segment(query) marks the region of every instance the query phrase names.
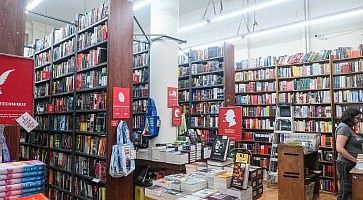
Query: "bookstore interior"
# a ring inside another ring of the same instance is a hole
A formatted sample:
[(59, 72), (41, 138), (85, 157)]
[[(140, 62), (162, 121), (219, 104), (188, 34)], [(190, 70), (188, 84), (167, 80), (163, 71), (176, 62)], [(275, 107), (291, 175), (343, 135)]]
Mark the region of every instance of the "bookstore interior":
[(363, 62), (363, 0), (357, 0), (76, 0), (0, 0), (0, 200), (124, 200), (278, 200), (334, 200), (363, 200)]

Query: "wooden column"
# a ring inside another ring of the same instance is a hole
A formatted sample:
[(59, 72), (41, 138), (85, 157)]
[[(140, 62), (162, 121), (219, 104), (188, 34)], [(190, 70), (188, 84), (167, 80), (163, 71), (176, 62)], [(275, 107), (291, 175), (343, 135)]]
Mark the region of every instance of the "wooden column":
[[(110, 5), (110, 11), (108, 28), (109, 30), (109, 48), (108, 57), (109, 63), (108, 70), (108, 84), (107, 99), (108, 97), (107, 132), (108, 136), (107, 143), (107, 162), (109, 166), (112, 149), (112, 145), (114, 145), (116, 140), (116, 127), (111, 126), (112, 114), (112, 99), (113, 93), (112, 88), (117, 86), (118, 87), (130, 88), (130, 97), (132, 97), (132, 75), (133, 53), (132, 47), (133, 35), (133, 4), (126, 0), (111, 0)], [(108, 175), (106, 187), (107, 189), (107, 199), (112, 199), (129, 200), (134, 199), (133, 173), (128, 176), (123, 178), (113, 178)], [(130, 130), (130, 134), (132, 134), (132, 114), (131, 112), (131, 117), (125, 120), (127, 123)], [(132, 111), (132, 98), (130, 98), (130, 110)]]
[(235, 94), (235, 71), (234, 52), (234, 47), (232, 44), (228, 43), (224, 43), (224, 74), (225, 94), (225, 98), (224, 103), (225, 101), (225, 106), (235, 106), (235, 99), (236, 101)]
[[(0, 53), (3, 53), (16, 55), (23, 56), (24, 45), (25, 31), (25, 19), (26, 21), (25, 10), (26, 0), (0, 0)], [(20, 126), (7, 126), (5, 129), (5, 134), (7, 142), (11, 156), (11, 160), (19, 160), (20, 133)]]

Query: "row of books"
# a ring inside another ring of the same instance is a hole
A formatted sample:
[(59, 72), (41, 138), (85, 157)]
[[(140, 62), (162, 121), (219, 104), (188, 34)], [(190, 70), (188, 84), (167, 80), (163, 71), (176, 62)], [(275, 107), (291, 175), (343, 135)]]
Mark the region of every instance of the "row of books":
[(267, 158), (257, 157), (253, 156), (255, 157), (252, 157), (251, 161), (251, 165), (256, 166), (258, 166), (262, 168), (267, 169), (269, 168), (269, 159)]
[(52, 60), (52, 55), (51, 50), (47, 51), (46, 51), (39, 54), (35, 55), (34, 61), (35, 67), (41, 66), (43, 65), (50, 64)]
[(218, 127), (218, 117), (216, 116), (212, 116), (206, 115), (208, 116), (192, 117), (191, 118), (191, 126), (196, 127)]
[(213, 58), (218, 57), (220, 57), (224, 55), (224, 47), (222, 46), (220, 47), (210, 47), (206, 49), (198, 50), (190, 50), (190, 54), (189, 54), (191, 61), (199, 61)]
[(74, 98), (71, 96), (67, 96), (65, 97), (60, 97), (52, 99), (53, 108), (54, 112), (60, 112), (69, 111), (73, 111), (74, 109)]
[[(331, 94), (330, 91), (309, 91), (307, 92), (297, 92), (296, 91), (294, 101), (295, 99), (295, 103), (299, 104), (318, 103), (329, 103), (331, 102), (330, 98)], [(290, 101), (285, 101), (288, 102), (292, 102)]]
[(332, 115), (332, 113), (331, 106), (317, 106), (311, 105), (309, 106), (294, 106), (295, 113), (295, 117), (331, 117)]
[(20, 142), (32, 144), (44, 146), (46, 146), (48, 142), (47, 137), (47, 133), (34, 131), (34, 132), (29, 133), (22, 131), (21, 134)]
[(35, 116), (34, 118), (37, 122), (38, 124), (37, 129), (44, 130), (48, 129), (49, 125), (48, 127), (49, 121), (49, 117), (45, 116)]
[(222, 71), (224, 67), (224, 63), (223, 61), (213, 60), (214, 61), (209, 61), (205, 63), (199, 64), (192, 64), (192, 69), (191, 67), (192, 73), (192, 74), (196, 74), (210, 72), (218, 72)]
[(248, 119), (244, 118), (245, 119), (242, 119), (243, 128), (252, 129), (273, 129), (274, 126), (273, 125), (274, 121), (270, 119), (260, 119), (256, 118), (252, 119)]
[(197, 90), (192, 93), (193, 100), (197, 100), (198, 101), (203, 100), (207, 100), (220, 99), (224, 98), (224, 89), (222, 88), (212, 88), (214, 89)]
[(330, 87), (330, 79), (327, 77), (318, 77), (316, 78), (306, 78), (289, 81), (283, 81), (279, 82), (279, 89), (282, 91), (304, 90), (319, 89), (329, 89)]
[(97, 184), (93, 183), (90, 181), (86, 180), (76, 177), (75, 180), (75, 192), (76, 194), (86, 198), (89, 199), (106, 200), (106, 187), (102, 186), (98, 186)]
[(73, 116), (71, 115), (57, 115), (53, 116), (53, 117), (51, 126), (53, 130), (72, 130), (73, 128)]
[(320, 175), (327, 177), (334, 177), (334, 167), (329, 165), (320, 165), (319, 168), (320, 171), (322, 171), (322, 174)]
[(72, 155), (67, 154), (62, 152), (52, 151), (53, 150), (49, 151), (49, 163), (52, 168), (52, 166), (66, 170), (70, 172), (72, 171)]
[(260, 57), (253, 59), (249, 59), (241, 60), (240, 62), (236, 62), (236, 70), (245, 70), (258, 68), (262, 67), (266, 67), (273, 66), (276, 61), (276, 57), (270, 56), (266, 56), (268, 57)]
[(47, 109), (49, 101), (49, 99), (45, 99), (47, 100), (40, 100), (35, 102), (35, 114), (41, 114), (47, 112), (48, 109)]
[(133, 65), (134, 69), (136, 67), (140, 67), (145, 66), (149, 64), (149, 54), (147, 51), (146, 53), (140, 54), (134, 56)]
[(223, 76), (219, 75), (206, 75), (202, 76), (198, 76), (197, 78), (193, 78), (192, 81), (192, 86), (195, 87), (212, 86), (219, 85), (223, 84)]
[(188, 89), (190, 87), (190, 83), (189, 79), (185, 79), (187, 80), (179, 80), (178, 83), (178, 89)]
[(184, 64), (189, 63), (189, 54), (185, 54), (184, 52), (180, 52), (178, 56), (178, 64), (180, 65)]
[(320, 137), (320, 146), (323, 147), (332, 147), (333, 142), (332, 140), (332, 136), (322, 135)]
[(55, 200), (72, 200), (72, 198), (71, 194), (67, 193), (63, 191), (59, 191), (59, 190), (53, 188), (49, 188), (49, 198)]
[(235, 80), (236, 82), (241, 81), (255, 81), (267, 79), (272, 79), (276, 78), (276, 75), (275, 68), (268, 68), (266, 69), (262, 69), (250, 71), (246, 71), (236, 72), (235, 75)]
[(52, 77), (55, 78), (64, 75), (74, 72), (75, 68), (74, 66), (75, 64), (75, 57), (71, 57), (71, 58), (64, 62), (60, 64), (54, 64), (53, 66), (52, 73)]
[(74, 89), (74, 76), (69, 76), (71, 77), (66, 77), (62, 79), (52, 82), (52, 95), (54, 95), (62, 93), (72, 92)]
[(277, 60), (277, 64), (280, 65), (284, 65), (301, 63), (318, 61), (327, 60), (329, 57), (331, 53), (331, 50), (322, 50), (318, 53), (316, 52), (302, 53), (298, 53), (290, 56), (284, 55), (286, 56), (279, 56)]
[[(336, 105), (336, 111), (335, 109), (336, 116), (342, 116), (342, 113), (350, 106), (346, 106)], [(363, 111), (363, 107), (355, 107), (358, 108), (362, 113)]]
[(133, 86), (133, 98), (139, 98), (148, 97), (149, 89), (149, 88), (148, 84), (144, 85)]
[(259, 104), (275, 104), (276, 102), (276, 94), (274, 93), (270, 94), (252, 95), (236, 95), (236, 104), (239, 105)]
[(38, 85), (35, 86), (35, 97), (41, 97), (48, 96), (50, 92), (49, 88), (50, 89), (49, 85), (50, 86), (49, 82), (46, 82), (46, 83)]
[(35, 70), (34, 79), (35, 77), (35, 82), (37, 82), (45, 80), (49, 80), (50, 76), (49, 75), (49, 66), (47, 66), (39, 70)]
[(53, 33), (49, 33), (51, 34), (45, 36), (41, 39), (35, 40), (34, 45), (35, 50), (36, 52), (47, 48), (51, 46), (53, 43)]
[(79, 34), (78, 43), (78, 49), (81, 50), (94, 45), (103, 41), (106, 41), (108, 38), (108, 24), (106, 21), (104, 25), (100, 25), (94, 28), (93, 32), (86, 32), (80, 35)]
[(84, 73), (77, 74), (76, 82), (76, 86), (77, 90), (105, 86), (107, 85), (107, 78), (108, 76), (107, 71), (107, 67), (104, 67), (98, 70), (89, 71)]
[(332, 193), (336, 192), (335, 185), (334, 181), (332, 180), (320, 180), (320, 190), (323, 190), (328, 192), (332, 192)]
[(249, 132), (244, 132), (242, 135), (243, 140), (250, 141), (256, 141), (267, 142), (271, 142), (272, 138), (272, 134), (268, 133)]
[(334, 92), (334, 98), (336, 103), (343, 103), (347, 102), (352, 103), (359, 103), (363, 101), (363, 91), (361, 90), (346, 90), (344, 91), (340, 91)]
[(106, 162), (104, 161), (97, 160), (92, 158), (88, 158), (79, 156), (76, 156), (75, 161), (75, 172), (79, 174), (91, 177), (95, 177), (94, 178), (102, 181), (106, 181)]
[(107, 103), (106, 99), (107, 93), (102, 91), (102, 92), (89, 93), (85, 93), (79, 94), (77, 96), (76, 105), (76, 109), (79, 110), (91, 110), (106, 109), (106, 105)]
[(134, 115), (133, 118), (133, 128), (136, 129), (143, 129), (145, 124), (145, 116), (143, 115)]
[(80, 152), (92, 155), (101, 156), (106, 156), (106, 138), (102, 137), (95, 136), (77, 135), (76, 138), (76, 149), (79, 153)]
[(147, 110), (147, 105), (148, 101), (146, 100), (135, 100), (137, 101), (133, 101), (133, 111), (136, 112), (146, 112)]
[(61, 188), (70, 192), (71, 191), (72, 175), (71, 175), (67, 173), (63, 173), (59, 171), (57, 171), (50, 169), (49, 172), (49, 180), (48, 178), (49, 184), (50, 184)]
[(32, 147), (20, 145), (20, 156), (22, 159), (31, 160), (38, 160), (43, 162), (47, 162), (48, 160), (48, 150), (39, 148)]
[(179, 77), (182, 76), (187, 76), (191, 73), (190, 72), (189, 66), (185, 67), (186, 66), (179, 66), (178, 69), (178, 73)]
[(275, 91), (275, 83), (273, 82), (248, 82), (250, 83), (235, 84), (235, 92), (237, 93), (241, 93), (252, 92), (250, 93), (257, 92), (271, 92)]
[(107, 50), (103, 48), (99, 47), (96, 48), (98, 49), (93, 49), (91, 50), (87, 53), (81, 53), (77, 54), (77, 71), (85, 69), (90, 68), (97, 65), (102, 63), (107, 62)]
[(200, 103), (192, 104), (191, 109), (191, 114), (217, 114), (219, 112), (219, 108), (223, 106), (223, 102), (198, 102)]
[(252, 116), (255, 117), (255, 116), (268, 117), (272, 116), (273, 117), (275, 116), (276, 108), (275, 106), (254, 106), (252, 107), (242, 107), (242, 112), (244, 117)]
[(356, 47), (340, 47), (332, 51), (331, 56), (334, 59), (354, 58), (356, 57), (363, 56), (363, 44), (360, 44), (359, 46), (355, 48)]
[(71, 36), (71, 35), (75, 34), (76, 28), (74, 25), (67, 24), (65, 25), (64, 26), (60, 28), (55, 30), (54, 33), (54, 43), (57, 43), (66, 38)]
[(363, 72), (363, 68), (362, 59), (354, 61), (351, 62), (335, 63), (334, 62), (334, 67), (336, 75), (337, 74), (345, 73), (358, 72)]
[(81, 30), (86, 28), (94, 24), (107, 17), (108, 17), (109, 13), (109, 10), (110, 2), (107, 0), (105, 2), (101, 4), (98, 8), (93, 8), (90, 12), (82, 14), (79, 15), (77, 20), (78, 30)]
[(77, 126), (77, 130), (82, 131), (88, 132), (92, 132), (105, 133), (106, 129), (106, 113), (99, 113), (95, 114), (85, 114), (77, 115), (76, 118)]
[(217, 130), (210, 130), (198, 129), (194, 129), (199, 138), (201, 138), (201, 141), (208, 142), (214, 142), (217, 134)]
[(253, 154), (258, 154), (269, 155), (271, 150), (271, 145), (263, 144), (256, 143), (252, 144), (243, 143), (242, 146), (242, 148), (250, 150)]
[(189, 101), (189, 91), (185, 90), (184, 91), (178, 92), (178, 100), (181, 101)]
[(53, 134), (55, 135), (50, 135), (50, 140), (49, 147), (53, 148), (57, 148), (67, 150), (72, 150), (72, 135), (68, 134)]
[(149, 46), (149, 44), (148, 43), (140, 42), (134, 42), (133, 45), (133, 53), (136, 53), (148, 50)]
[(150, 81), (149, 80), (149, 73), (148, 69), (144, 68), (142, 69), (134, 70), (133, 73), (133, 83), (137, 83)]
[(295, 120), (295, 130), (298, 131), (319, 132), (332, 132), (332, 126), (333, 126), (331, 121), (326, 122), (328, 121), (309, 120)]
[(74, 36), (72, 39), (61, 44), (60, 45), (60, 46), (54, 48), (53, 52), (54, 60), (56, 60), (74, 53), (76, 49), (76, 39)]
[(363, 87), (363, 74), (359, 74), (359, 75), (348, 76), (348, 75), (334, 77), (334, 88), (342, 88), (351, 87), (349, 88), (358, 87)]
[(315, 63), (311, 65), (296, 66), (288, 67), (282, 67), (278, 69), (278, 76), (286, 78), (291, 77), (311, 76), (312, 75), (326, 75), (330, 73), (330, 68), (329, 64), (323, 64)]

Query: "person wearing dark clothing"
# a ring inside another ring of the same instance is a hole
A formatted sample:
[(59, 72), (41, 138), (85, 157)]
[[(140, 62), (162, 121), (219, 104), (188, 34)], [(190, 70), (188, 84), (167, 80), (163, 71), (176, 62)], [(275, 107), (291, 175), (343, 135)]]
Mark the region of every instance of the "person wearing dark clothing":
[(343, 113), (341, 117), (341, 122), (336, 129), (336, 149), (338, 153), (337, 164), (337, 173), (339, 181), (339, 190), (337, 200), (352, 200), (352, 177), (349, 171), (354, 168), (357, 162), (357, 154), (363, 154), (363, 150), (362, 145), (363, 141), (363, 137), (357, 134), (355, 131), (360, 121), (362, 112), (356, 108), (347, 108)]

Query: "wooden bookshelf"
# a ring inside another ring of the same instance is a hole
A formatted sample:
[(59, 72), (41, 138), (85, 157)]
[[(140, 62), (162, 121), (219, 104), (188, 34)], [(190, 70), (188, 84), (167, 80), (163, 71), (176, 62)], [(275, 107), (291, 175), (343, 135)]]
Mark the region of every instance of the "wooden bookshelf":
[[(222, 47), (212, 47), (202, 50), (191, 50), (185, 55), (179, 55), (179, 70), (178, 97), (179, 103), (183, 108), (185, 115), (186, 113), (187, 127), (189, 128), (201, 131), (205, 136), (204, 141), (208, 142), (212, 141), (217, 132), (218, 120), (217, 122), (218, 112), (218, 108), (221, 106), (235, 106), (235, 100), (234, 85), (233, 78), (235, 73), (234, 70), (234, 46), (228, 43), (224, 43)], [(207, 79), (211, 81), (207, 84), (201, 80)], [(207, 95), (202, 95), (207, 93), (210, 95), (206, 98)]]
[[(99, 18), (94, 17), (90, 23), (83, 26), (79, 26), (86, 15), (79, 15), (75, 23), (80, 27), (74, 27), (74, 33), (65, 36), (58, 41), (54, 43), (55, 32), (52, 33), (52, 39), (49, 47), (47, 46), (37, 51), (34, 56), (35, 60), (45, 53), (49, 51), (49, 58), (42, 62), (35, 62), (35, 74), (44, 69), (48, 75), (46, 79), (41, 78), (36, 81), (35, 116), (40, 124), (37, 129), (29, 134), (22, 132), (21, 158), (26, 159), (40, 159), (48, 165), (48, 177), (49, 187), (46, 192), (51, 199), (76, 199), (116, 199), (120, 197), (130, 200), (133, 196), (132, 176), (116, 179), (108, 175), (109, 166), (112, 147), (116, 138), (116, 127), (112, 126), (113, 92), (112, 88), (117, 87), (132, 88), (132, 49), (133, 33), (132, 2), (111, 0), (102, 7), (96, 8), (105, 10)], [(67, 52), (56, 55), (58, 47), (73, 44), (73, 47), (67, 46)], [(126, 119), (129, 129), (132, 134), (132, 119)], [(59, 181), (55, 181), (57, 177), (66, 179), (66, 185)], [(54, 112), (48, 111), (48, 104), (52, 105)], [(85, 143), (92, 141), (87, 150)], [(91, 33), (95, 39), (91, 42)], [(96, 170), (100, 172), (101, 176), (96, 174)], [(132, 105), (132, 97), (129, 104)]]

